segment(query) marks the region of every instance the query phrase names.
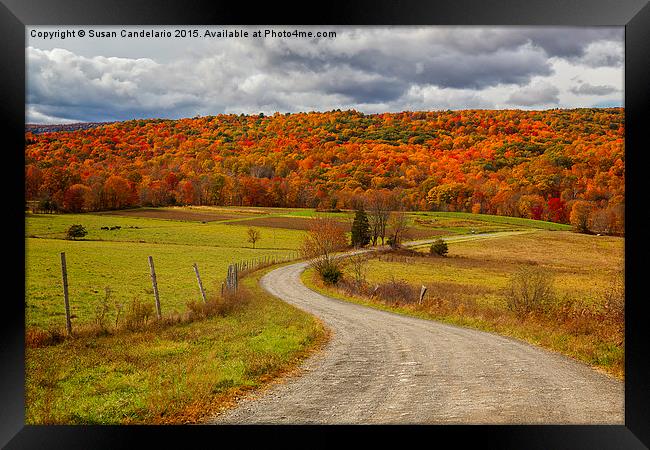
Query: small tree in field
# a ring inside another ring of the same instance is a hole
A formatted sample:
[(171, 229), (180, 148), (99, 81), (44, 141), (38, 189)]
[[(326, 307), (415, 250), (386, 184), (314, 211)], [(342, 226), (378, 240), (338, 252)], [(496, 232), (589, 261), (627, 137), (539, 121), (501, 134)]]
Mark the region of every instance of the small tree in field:
[(342, 274), (339, 263), (333, 256), (335, 252), (344, 249), (347, 245), (347, 239), (345, 230), (342, 224), (331, 218), (319, 217), (311, 219), (307, 236), (303, 240), (300, 250), (302, 256), (311, 260), (309, 265), (316, 270), (324, 281), (331, 284), (335, 284)]
[(402, 241), (404, 235), (407, 231), (408, 227), (408, 220), (406, 214), (402, 211), (394, 211), (390, 216), (388, 221), (389, 239), (389, 245), (394, 248), (399, 247)]
[(432, 244), (430, 248), (430, 252), (431, 254), (435, 254), (441, 256), (446, 256), (448, 252), (448, 245), (444, 240), (439, 238)]
[(366, 283), (367, 261), (365, 255), (361, 254), (357, 254), (347, 258), (350, 273), (354, 281), (358, 290)]
[(260, 231), (252, 227), (247, 230), (248, 239), (247, 241), (251, 243), (253, 247), (254, 249), (255, 247), (255, 243), (259, 240), (261, 236)]
[(69, 239), (76, 240), (77, 238), (81, 238), (87, 235), (87, 231), (82, 225), (76, 224), (71, 226), (70, 227), (67, 231), (67, 238)]
[(385, 190), (372, 191), (366, 195), (367, 201), (367, 209), (369, 212), (368, 216), (370, 228), (370, 235), (373, 246), (378, 244), (380, 237), (382, 245), (385, 243), (386, 231), (387, 226), (391, 213), (392, 208), (395, 206), (395, 199), (389, 190)]

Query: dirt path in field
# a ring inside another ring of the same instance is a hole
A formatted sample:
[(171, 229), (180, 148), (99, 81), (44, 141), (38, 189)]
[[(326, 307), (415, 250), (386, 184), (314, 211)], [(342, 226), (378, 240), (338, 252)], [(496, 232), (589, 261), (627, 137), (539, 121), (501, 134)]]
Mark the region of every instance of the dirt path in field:
[(274, 270), (261, 279), (264, 290), (320, 318), (332, 332), (332, 338), (324, 350), (304, 363), (300, 376), (289, 377), (254, 396), (244, 399), (239, 405), (214, 419), (212, 423), (319, 424), (443, 423), (448, 424), (624, 424), (624, 384), (569, 358), (511, 339), (488, 333), (390, 313), (327, 297), (310, 290), (301, 283), (300, 276), (307, 263), (298, 263)]

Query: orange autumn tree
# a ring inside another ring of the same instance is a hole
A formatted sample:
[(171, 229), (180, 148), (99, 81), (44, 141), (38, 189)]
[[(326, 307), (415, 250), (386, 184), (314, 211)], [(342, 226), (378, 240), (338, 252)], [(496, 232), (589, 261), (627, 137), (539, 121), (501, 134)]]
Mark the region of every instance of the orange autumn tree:
[(91, 191), (90, 188), (82, 184), (75, 184), (66, 189), (63, 198), (63, 209), (70, 212), (82, 212), (84, 209)]
[(108, 209), (118, 209), (130, 206), (131, 191), (127, 180), (119, 175), (111, 175), (106, 181), (104, 185), (104, 191)]
[(303, 257), (310, 260), (310, 266), (318, 272), (324, 281), (335, 284), (341, 276), (340, 264), (334, 256), (336, 252), (344, 249), (348, 244), (345, 228), (341, 223), (330, 217), (315, 217), (310, 219), (308, 231), (301, 244), (300, 252)]
[(90, 189), (82, 210), (93, 211), (131, 206), (202, 205), (237, 205), (324, 208), (353, 208), (360, 198), (370, 198), (376, 191), (387, 191), (407, 210), (461, 211), (514, 216), (568, 223), (575, 202), (588, 202), (593, 217), (586, 224), (612, 234), (623, 233), (625, 192), (624, 110), (620, 108), (585, 108), (581, 109), (537, 111), (504, 110), (424, 111), (376, 114), (364, 114), (355, 110), (284, 114), (268, 116), (227, 114), (175, 120), (159, 119), (135, 120), (94, 126), (84, 130), (25, 134), (25, 196), (30, 202), (48, 201), (53, 208), (66, 211), (79, 206), (73, 194), (82, 185)]

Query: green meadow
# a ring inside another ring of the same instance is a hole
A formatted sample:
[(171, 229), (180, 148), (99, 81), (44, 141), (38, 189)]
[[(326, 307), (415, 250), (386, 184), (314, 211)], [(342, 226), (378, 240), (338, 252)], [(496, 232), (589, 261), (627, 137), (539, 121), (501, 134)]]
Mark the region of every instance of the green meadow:
[(26, 424), (117, 424), (198, 423), (224, 409), (240, 396), (293, 368), (326, 339), (326, 332), (318, 320), (266, 293), (257, 284), (262, 271), (244, 278), (242, 285), (248, 301), (230, 314), (166, 327), (112, 335), (67, 340), (57, 345), (26, 349)]
[[(154, 301), (148, 258), (153, 257), (163, 313), (185, 311), (187, 301), (201, 299), (192, 264), (198, 265), (206, 294), (217, 293), (231, 263), (269, 257), (295, 257), (303, 231), (278, 228), (258, 228), (262, 236), (253, 249), (247, 238), (247, 226), (236, 226), (215, 222), (206, 223), (108, 215), (78, 214), (74, 215), (28, 215), (26, 221), (27, 238), (25, 246), (26, 258), (26, 325), (44, 328), (65, 326), (60, 253), (65, 252), (67, 265), (70, 302), (74, 325), (92, 322), (97, 308), (109, 287), (111, 292), (110, 302), (125, 305), (137, 298), (143, 301)], [(89, 232), (84, 238), (77, 240), (65, 240), (65, 231), (73, 224), (82, 224)], [(100, 228), (117, 226), (121, 229), (105, 230)]]

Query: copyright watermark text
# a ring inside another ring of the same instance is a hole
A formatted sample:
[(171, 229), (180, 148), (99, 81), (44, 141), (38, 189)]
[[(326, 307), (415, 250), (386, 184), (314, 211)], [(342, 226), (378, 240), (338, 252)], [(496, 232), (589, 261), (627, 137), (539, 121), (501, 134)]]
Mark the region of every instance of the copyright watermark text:
[(187, 39), (191, 38), (204, 39), (247, 38), (284, 38), (331, 39), (337, 37), (337, 32), (330, 30), (269, 29), (262, 28), (258, 29), (242, 29), (184, 28), (166, 29), (162, 28), (154, 29), (106, 29), (87, 27), (81, 27), (72, 29), (48, 30), (31, 29), (28, 34), (31, 38), (47, 40), (61, 40), (73, 38), (98, 39), (157, 39), (161, 38), (174, 39)]

